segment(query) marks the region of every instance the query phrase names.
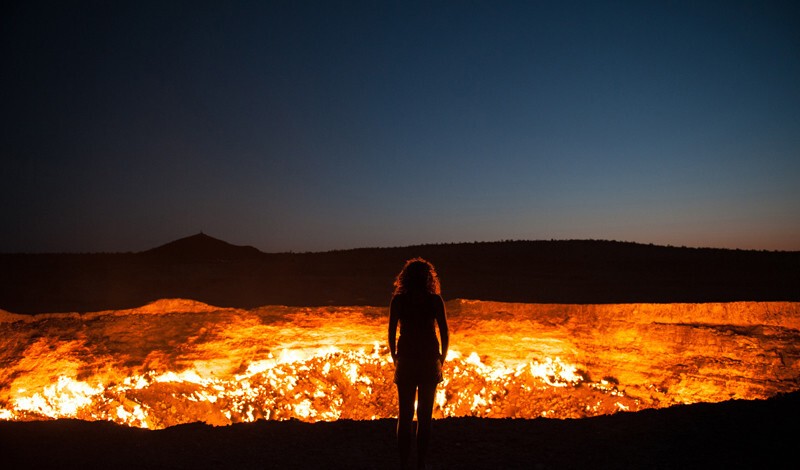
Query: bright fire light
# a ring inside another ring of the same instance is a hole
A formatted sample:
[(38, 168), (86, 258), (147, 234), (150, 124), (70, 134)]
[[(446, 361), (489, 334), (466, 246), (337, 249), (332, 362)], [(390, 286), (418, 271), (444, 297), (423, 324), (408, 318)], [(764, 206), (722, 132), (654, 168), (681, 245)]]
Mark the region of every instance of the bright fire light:
[[(138, 309), (84, 314), (51, 314), (28, 317), (0, 312), (0, 332), (2, 345), (0, 379), (0, 420), (25, 420), (64, 418), (111, 421), (137, 427), (156, 429), (196, 421), (219, 425), (263, 419), (276, 420), (330, 421), (344, 418), (360, 420), (394, 417), (397, 406), (392, 365), (386, 343), (387, 309), (372, 307), (305, 308), (267, 307), (252, 310), (222, 309), (191, 301), (165, 300)], [(664, 344), (634, 348), (638, 337), (622, 331), (608, 331), (609, 338), (628, 338), (615, 349), (603, 339), (592, 340), (536, 314), (535, 306), (461, 301), (448, 304), (453, 347), (445, 364), (444, 381), (437, 391), (434, 418), (461, 416), (529, 418), (539, 417), (576, 418), (701, 400), (718, 401), (729, 398), (732, 390), (743, 398), (759, 397), (775, 392), (761, 385), (734, 388), (711, 372), (711, 383), (681, 370), (679, 379), (667, 364), (661, 372), (653, 365), (675, 351), (659, 351), (658, 348), (678, 348), (683, 366), (705, 353), (688, 351), (670, 335)], [(646, 336), (654, 327), (649, 326), (636, 334)], [(797, 371), (791, 367), (787, 374), (797, 381)], [(797, 357), (797, 346), (785, 353)], [(624, 361), (641, 360), (639, 366)], [(652, 356), (641, 355), (646, 348)]]

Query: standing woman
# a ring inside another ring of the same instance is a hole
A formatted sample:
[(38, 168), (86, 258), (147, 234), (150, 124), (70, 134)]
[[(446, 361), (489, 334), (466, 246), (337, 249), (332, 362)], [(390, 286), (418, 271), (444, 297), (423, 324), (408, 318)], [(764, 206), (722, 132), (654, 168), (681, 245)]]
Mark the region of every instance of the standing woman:
[[(407, 468), (411, 450), (412, 437), (414, 433), (413, 424), (415, 395), (417, 399), (417, 428), (416, 432), (417, 450), (417, 468), (424, 468), (431, 428), (432, 412), (437, 384), (442, 381), (442, 368), (449, 346), (449, 334), (444, 304), (440, 294), (440, 286), (438, 276), (433, 265), (422, 258), (408, 259), (394, 282), (395, 290), (391, 301), (388, 337), (391, 355), (395, 366), (394, 381), (397, 387), (399, 407), (397, 430), (397, 438), (402, 468)], [(396, 342), (396, 331), (399, 322), (400, 336)], [(441, 339), (441, 350), (436, 331), (437, 325)]]

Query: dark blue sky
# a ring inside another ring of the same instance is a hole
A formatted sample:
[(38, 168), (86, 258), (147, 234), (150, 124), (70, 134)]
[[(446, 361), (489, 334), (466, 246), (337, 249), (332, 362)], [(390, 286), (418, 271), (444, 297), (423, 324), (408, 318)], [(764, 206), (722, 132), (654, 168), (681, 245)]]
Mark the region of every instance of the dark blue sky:
[(800, 7), (798, 2), (496, 2), (166, 2), (31, 2), (8, 7), (2, 16), (3, 183), (0, 187), (0, 251), (139, 251), (199, 232), (266, 251), (303, 251), (499, 239), (609, 239), (673, 245), (800, 250)]

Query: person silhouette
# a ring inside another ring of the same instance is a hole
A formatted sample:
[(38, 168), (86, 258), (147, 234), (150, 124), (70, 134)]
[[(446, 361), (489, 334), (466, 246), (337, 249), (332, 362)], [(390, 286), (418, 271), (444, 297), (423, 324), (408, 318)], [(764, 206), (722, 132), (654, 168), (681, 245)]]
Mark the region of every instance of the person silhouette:
[[(401, 467), (406, 469), (409, 463), (413, 433), (415, 396), (417, 400), (416, 414), (417, 420), (416, 438), (417, 448), (417, 468), (424, 468), (430, 437), (433, 405), (437, 386), (442, 380), (442, 367), (447, 355), (449, 344), (449, 334), (444, 303), (441, 296), (439, 278), (434, 266), (423, 258), (408, 259), (394, 282), (394, 290), (390, 305), (388, 338), (391, 356), (395, 366), (394, 379), (397, 388), (399, 408), (397, 426), (397, 438)], [(396, 339), (398, 323), (400, 331), (400, 339)], [(436, 332), (438, 326), (441, 348)]]

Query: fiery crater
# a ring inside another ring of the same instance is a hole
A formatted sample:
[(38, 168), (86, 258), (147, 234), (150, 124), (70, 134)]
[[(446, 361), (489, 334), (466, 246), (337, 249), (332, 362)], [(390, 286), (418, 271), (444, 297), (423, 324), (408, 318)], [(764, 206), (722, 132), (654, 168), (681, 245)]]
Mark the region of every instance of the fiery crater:
[[(248, 310), (221, 308), (173, 298), (132, 310), (28, 316), (0, 312), (0, 420), (33, 420), (69, 417), (87, 420), (103, 420), (154, 429), (198, 421), (219, 425), (263, 419), (308, 421), (394, 417), (397, 405), (386, 338), (388, 310), (376, 307), (296, 308), (271, 306)], [(455, 300), (447, 303), (453, 345), (436, 399), (434, 417), (468, 416), (530, 418), (538, 417), (575, 418), (684, 403), (761, 398), (800, 388), (800, 310), (797, 303), (542, 305)]]

